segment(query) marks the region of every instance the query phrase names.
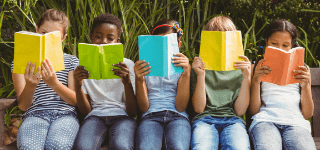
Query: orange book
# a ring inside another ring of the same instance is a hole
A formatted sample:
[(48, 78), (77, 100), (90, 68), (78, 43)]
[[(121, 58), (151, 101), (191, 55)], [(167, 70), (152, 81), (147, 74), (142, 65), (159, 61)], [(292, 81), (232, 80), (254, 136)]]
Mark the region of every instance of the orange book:
[(297, 47), (292, 49), (287, 52), (283, 50), (274, 47), (268, 46), (265, 51), (265, 55), (264, 56), (267, 60), (261, 64), (270, 67), (272, 72), (266, 76), (261, 76), (260, 81), (272, 83), (283, 86), (288, 84), (301, 83), (292, 77), (297, 74), (292, 72), (294, 71), (292, 70), (299, 70), (299, 66), (303, 66), (304, 64), (304, 57), (305, 49), (301, 47)]

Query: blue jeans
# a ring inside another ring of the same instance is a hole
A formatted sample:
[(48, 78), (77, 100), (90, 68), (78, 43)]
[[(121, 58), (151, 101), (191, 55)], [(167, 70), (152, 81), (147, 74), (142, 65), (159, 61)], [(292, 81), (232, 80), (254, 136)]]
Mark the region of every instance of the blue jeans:
[(137, 127), (136, 138), (135, 142), (137, 150), (158, 150), (162, 149), (183, 150), (188, 150), (190, 146), (191, 128), (189, 120), (183, 116), (177, 113), (170, 111), (162, 111), (160, 112), (154, 112), (147, 115), (143, 118), (138, 128)]
[(242, 121), (242, 120), (236, 117), (214, 118), (208, 115), (194, 122), (192, 127), (193, 131), (192, 133), (191, 148), (194, 150), (216, 150), (220, 149), (222, 150), (226, 149), (239, 150), (250, 150), (250, 146), (249, 137), (246, 130), (245, 126)]
[(18, 131), (17, 140), (17, 145), (18, 149), (35, 150), (40, 150), (47, 149), (45, 150), (58, 149), (64, 150), (71, 149), (79, 129), (79, 123), (77, 118), (72, 112), (66, 111), (48, 110), (43, 111), (39, 111), (26, 116), (25, 116), (23, 121)]
[(119, 150), (117, 149), (126, 150), (134, 150), (134, 139), (135, 131), (137, 126), (136, 121), (132, 118), (128, 116), (121, 116), (110, 116), (106, 117), (106, 116), (102, 117), (98, 116), (90, 116), (84, 120), (81, 126), (75, 141), (74, 149), (89, 150), (99, 150), (102, 144), (106, 138), (109, 133), (109, 149), (114, 150)]
[(255, 150), (282, 150), (283, 147), (286, 150), (316, 150), (316, 147), (313, 139), (310, 132), (307, 130), (301, 127), (297, 126), (279, 125), (274, 123), (268, 122), (261, 122), (257, 124), (250, 130), (250, 136), (252, 140)]

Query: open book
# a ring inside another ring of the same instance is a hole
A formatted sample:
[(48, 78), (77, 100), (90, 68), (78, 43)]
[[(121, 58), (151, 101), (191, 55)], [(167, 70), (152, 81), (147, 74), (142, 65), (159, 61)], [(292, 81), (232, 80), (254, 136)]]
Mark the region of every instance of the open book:
[(292, 70), (299, 70), (299, 66), (304, 66), (304, 57), (305, 49), (301, 47), (297, 47), (292, 49), (287, 52), (283, 50), (274, 47), (268, 46), (266, 48), (264, 57), (266, 58), (266, 61), (261, 64), (271, 68), (272, 73), (271, 73), (266, 76), (262, 76), (259, 81), (262, 81), (276, 84), (281, 86), (296, 83), (301, 83), (292, 77), (292, 76), (297, 74), (292, 72), (294, 71)]
[(179, 73), (182, 73), (183, 71), (182, 67), (175, 67), (173, 63), (172, 62), (172, 57), (176, 57), (172, 54), (179, 53), (179, 50), (177, 38), (177, 34), (176, 33), (172, 33), (164, 36), (158, 35), (142, 35), (138, 37), (139, 55), (139, 60), (146, 60), (146, 62), (149, 62), (151, 67), (153, 67), (149, 70), (152, 71), (146, 76), (162, 76), (160, 77), (168, 76)]
[(45, 59), (48, 58), (52, 65), (55, 71), (60, 71), (65, 69), (63, 55), (61, 40), (61, 35), (59, 31), (56, 31), (44, 34), (44, 35), (36, 33), (25, 31), (21, 31), (14, 34), (14, 60), (13, 73), (24, 74), (28, 62), (36, 63), (36, 67), (34, 71), (38, 68)]
[(244, 61), (244, 59), (238, 57), (241, 55), (244, 55), (243, 48), (242, 44), (241, 31), (202, 31), (201, 35), (201, 39), (200, 52), (199, 57), (201, 57), (203, 62), (205, 63), (206, 70), (227, 71), (231, 70), (235, 70), (234, 66), (234, 62), (237, 61)]
[(100, 44), (102, 45), (95, 44), (79, 43), (78, 45), (79, 57), (79, 66), (83, 66), (87, 69), (86, 70), (90, 72), (90, 76), (89, 79), (94, 79), (98, 80), (103, 79), (113, 79), (120, 78), (120, 77), (113, 74), (115, 72), (111, 71), (112, 68), (119, 69), (118, 67), (114, 67), (113, 64), (116, 64), (120, 62), (123, 62), (123, 46), (121, 43), (107, 44)]

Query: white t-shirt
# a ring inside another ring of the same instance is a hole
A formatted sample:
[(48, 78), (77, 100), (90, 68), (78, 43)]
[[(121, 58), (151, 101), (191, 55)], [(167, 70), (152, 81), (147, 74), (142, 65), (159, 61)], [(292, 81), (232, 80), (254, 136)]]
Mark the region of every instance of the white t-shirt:
[[(85, 94), (89, 94), (92, 110), (86, 117), (86, 118), (92, 115), (99, 116), (110, 116), (127, 115), (126, 111), (124, 86), (121, 80), (122, 79), (108, 79), (100, 80), (88, 79), (84, 79), (83, 82), (82, 89)], [(134, 62), (129, 59), (124, 58), (123, 61), (127, 66), (129, 69), (130, 74), (130, 78), (133, 88), (134, 92), (135, 90), (135, 81), (134, 66)]]
[(253, 121), (249, 129), (249, 132), (258, 122), (270, 122), (275, 123), (280, 125), (284, 125), (299, 126), (311, 132), (311, 127), (309, 121), (304, 119), (301, 111), (300, 106), (301, 97), (299, 91), (299, 83), (286, 85), (287, 86), (280, 86), (272, 83), (262, 82), (261, 89), (261, 99), (264, 104), (262, 104), (259, 112), (252, 117)]

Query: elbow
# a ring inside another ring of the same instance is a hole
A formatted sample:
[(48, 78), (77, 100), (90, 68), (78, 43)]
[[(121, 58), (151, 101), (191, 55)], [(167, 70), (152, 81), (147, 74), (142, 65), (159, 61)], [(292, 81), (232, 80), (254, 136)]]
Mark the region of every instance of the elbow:
[(242, 116), (247, 112), (245, 111), (236, 111), (236, 115), (238, 116)]
[(25, 112), (27, 109), (26, 107), (21, 104), (18, 104), (18, 108), (23, 111)]
[(307, 114), (303, 114), (304, 119), (306, 120), (310, 119), (313, 115), (313, 111)]

